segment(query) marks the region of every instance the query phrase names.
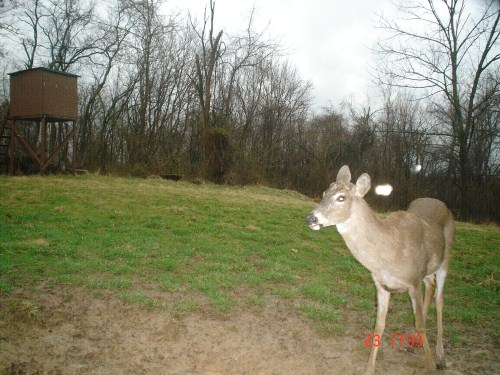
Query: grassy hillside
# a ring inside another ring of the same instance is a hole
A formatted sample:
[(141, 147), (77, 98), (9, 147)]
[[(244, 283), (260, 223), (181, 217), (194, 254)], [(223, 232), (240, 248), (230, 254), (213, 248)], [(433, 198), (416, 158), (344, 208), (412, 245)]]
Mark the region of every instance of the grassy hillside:
[[(79, 285), (93, 289), (97, 295), (102, 288), (114, 291), (125, 301), (142, 304), (148, 308), (166, 308), (180, 314), (207, 310), (223, 313), (239, 308), (258, 308), (278, 298), (287, 309), (299, 312), (310, 318), (322, 334), (343, 334), (356, 322), (366, 333), (372, 329), (375, 313), (375, 290), (368, 272), (352, 257), (334, 227), (313, 233), (305, 224), (305, 217), (314, 206), (313, 201), (297, 193), (260, 187), (228, 187), (156, 180), (125, 179), (89, 175), (76, 177), (0, 177), (0, 294), (9, 294), (17, 288), (31, 288), (40, 283)], [(459, 223), (449, 278), (445, 288), (445, 323), (448, 339), (454, 342), (467, 342), (479, 326), (498, 346), (498, 313), (499, 301), (500, 229), (493, 226), (479, 226)], [(403, 294), (393, 296), (388, 322), (392, 332), (409, 330), (413, 323), (409, 296)], [(429, 327), (435, 327), (434, 309), (429, 318)]]

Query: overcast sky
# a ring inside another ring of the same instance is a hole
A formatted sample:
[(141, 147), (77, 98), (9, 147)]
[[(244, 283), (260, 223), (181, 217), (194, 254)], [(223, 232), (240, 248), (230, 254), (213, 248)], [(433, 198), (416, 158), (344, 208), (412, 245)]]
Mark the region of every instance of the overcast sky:
[[(248, 23), (248, 14), (254, 5), (256, 10), (256, 30), (261, 31), (267, 27), (271, 37), (282, 40), (283, 47), (290, 51), (289, 58), (300, 72), (303, 78), (313, 83), (314, 87), (313, 93), (315, 106), (320, 107), (338, 103), (351, 97), (358, 101), (364, 101), (369, 93), (373, 93), (369, 76), (369, 67), (372, 56), (370, 50), (377, 38), (376, 22), (376, 13), (389, 13), (394, 10), (389, 0), (216, 0), (215, 22), (217, 29), (223, 29), (227, 34), (245, 30)], [(167, 14), (171, 10), (176, 9), (184, 11), (188, 10), (201, 21), (205, 7), (210, 0), (167, 0), (165, 7)]]

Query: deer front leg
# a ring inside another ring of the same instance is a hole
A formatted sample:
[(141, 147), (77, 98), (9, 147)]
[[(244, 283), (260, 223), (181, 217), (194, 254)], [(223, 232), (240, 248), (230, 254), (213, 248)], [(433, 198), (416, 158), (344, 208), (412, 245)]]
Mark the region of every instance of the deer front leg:
[(426, 333), (425, 322), (423, 316), (423, 309), (422, 292), (419, 284), (418, 286), (410, 289), (409, 292), (414, 308), (416, 329), (418, 334), (422, 336), (422, 341), (426, 357), (428, 372), (431, 374), (435, 373), (436, 365), (432, 357), (427, 338)]
[[(377, 314), (375, 327), (374, 332), (374, 337), (382, 337), (385, 328), (385, 324), (390, 298), (390, 292), (386, 291), (377, 281), (375, 283), (377, 290)], [(370, 355), (367, 366), (365, 370), (365, 375), (375, 375), (375, 365), (377, 353), (379, 347), (374, 345), (371, 349)]]

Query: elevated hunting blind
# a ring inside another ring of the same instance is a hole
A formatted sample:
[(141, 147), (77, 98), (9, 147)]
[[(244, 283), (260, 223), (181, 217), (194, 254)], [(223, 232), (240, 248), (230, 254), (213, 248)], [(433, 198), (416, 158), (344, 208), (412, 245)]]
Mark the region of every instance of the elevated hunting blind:
[[(76, 149), (76, 125), (78, 114), (77, 75), (52, 70), (44, 68), (37, 68), (10, 73), (10, 110), (0, 134), (0, 154), (4, 151), (4, 159), (10, 162), (9, 172), (13, 174), (15, 154), (15, 140), (35, 162), (35, 166), (42, 172), (52, 163), (59, 152), (73, 140), (73, 154), (72, 161), (73, 173), (75, 169)], [(35, 123), (40, 134), (35, 137), (38, 147), (33, 147), (25, 138), (20, 128), (22, 124), (31, 124)], [(47, 138), (49, 123), (54, 124), (51, 131), (56, 131), (61, 142), (57, 145), (52, 141), (49, 150)]]
[(48, 119), (67, 119), (71, 121), (76, 121), (78, 114), (77, 83), (77, 76), (72, 74), (54, 71), (42, 68), (32, 69), (10, 73), (10, 80), (11, 100), (10, 117), (26, 118), (33, 117), (38, 118), (45, 117)]

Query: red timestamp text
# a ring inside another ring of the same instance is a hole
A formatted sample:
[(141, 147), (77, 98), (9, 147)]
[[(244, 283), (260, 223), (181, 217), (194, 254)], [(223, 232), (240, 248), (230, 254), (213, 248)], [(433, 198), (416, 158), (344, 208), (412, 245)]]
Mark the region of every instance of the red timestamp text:
[[(400, 333), (394, 334), (390, 333), (391, 341), (391, 346), (394, 347), (399, 346), (400, 348), (405, 347), (419, 347), (423, 346), (422, 335), (420, 334), (411, 334), (405, 335)], [(381, 343), (381, 336), (377, 334), (372, 335), (367, 333), (365, 341), (365, 346), (368, 347), (376, 346), (378, 347)]]

